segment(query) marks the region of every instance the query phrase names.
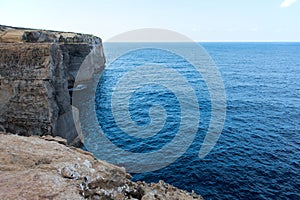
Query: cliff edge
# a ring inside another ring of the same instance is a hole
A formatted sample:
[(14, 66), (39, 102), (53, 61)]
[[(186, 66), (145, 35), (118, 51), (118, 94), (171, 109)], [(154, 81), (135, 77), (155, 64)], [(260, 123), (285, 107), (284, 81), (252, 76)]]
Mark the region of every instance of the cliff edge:
[(68, 147), (65, 140), (61, 138), (48, 136), (38, 137), (36, 136), (26, 137), (14, 135), (6, 135), (0, 132), (0, 199), (91, 199), (114, 200), (136, 199), (143, 200), (152, 200), (156, 199), (167, 200), (182, 200), (203, 199), (201, 196), (181, 190), (162, 181), (155, 183), (148, 184), (144, 182), (134, 182), (130, 180), (131, 176), (127, 174), (124, 168), (115, 166), (103, 161), (98, 160), (90, 153), (74, 147)]
[(84, 64), (85, 68), (84, 75), (80, 81), (90, 80), (95, 72), (103, 70), (105, 63), (105, 58), (101, 39), (92, 35), (43, 30), (28, 29), (5, 26), (0, 26), (0, 131), (15, 133), (15, 134), (28, 136), (37, 134), (44, 135), (60, 136), (67, 139), (68, 144), (79, 146), (83, 141), (81, 133), (77, 133), (75, 124), (79, 126), (78, 111), (76, 108), (71, 106), (71, 94), (70, 90), (74, 87), (74, 83), (78, 69)]

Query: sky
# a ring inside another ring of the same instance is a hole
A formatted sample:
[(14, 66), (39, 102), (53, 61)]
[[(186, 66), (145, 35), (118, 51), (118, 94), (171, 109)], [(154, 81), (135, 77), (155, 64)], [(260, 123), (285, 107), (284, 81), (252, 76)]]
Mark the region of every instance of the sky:
[(190, 38), (195, 41), (226, 41), (300, 41), (300, 0), (53, 0), (49, 1), (37, 0), (0, 0), (0, 24), (13, 26), (55, 30), (76, 32), (93, 34), (100, 37), (105, 41), (114, 36), (124, 32), (142, 28), (158, 28), (171, 30), (182, 34)]

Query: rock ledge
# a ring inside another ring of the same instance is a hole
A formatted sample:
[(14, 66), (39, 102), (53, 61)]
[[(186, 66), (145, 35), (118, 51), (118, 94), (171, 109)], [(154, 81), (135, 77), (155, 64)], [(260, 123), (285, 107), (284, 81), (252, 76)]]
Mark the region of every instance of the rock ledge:
[(177, 188), (162, 181), (155, 183), (148, 184), (144, 182), (134, 182), (130, 180), (131, 176), (127, 174), (124, 168), (112, 165), (104, 161), (98, 160), (90, 153), (74, 147), (68, 147), (65, 140), (61, 138), (48, 136), (40, 137), (36, 136), (26, 137), (0, 133), (0, 199), (100, 199), (104, 200), (109, 199), (116, 200), (131, 199), (150, 200), (154, 199), (169, 200), (176, 199), (181, 200), (204, 199), (196, 194), (192, 194)]

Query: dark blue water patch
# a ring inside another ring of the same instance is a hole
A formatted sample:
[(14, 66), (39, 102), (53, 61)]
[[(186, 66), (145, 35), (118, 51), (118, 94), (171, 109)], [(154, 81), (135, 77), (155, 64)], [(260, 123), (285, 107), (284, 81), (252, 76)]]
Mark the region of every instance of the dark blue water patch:
[[(108, 67), (99, 83), (99, 90), (96, 95), (101, 106), (97, 108), (97, 115), (101, 126), (106, 127), (109, 136), (116, 131), (111, 128), (114, 119), (110, 112), (110, 94), (115, 84), (126, 71), (147, 62), (164, 64), (175, 69), (185, 77), (195, 90), (201, 111), (199, 129), (195, 139), (187, 151), (173, 163), (166, 167), (157, 171), (133, 175), (133, 180), (141, 180), (149, 182), (156, 182), (161, 179), (180, 188), (199, 193), (206, 199), (300, 199), (300, 98), (300, 43), (207, 43), (202, 44), (212, 57), (221, 73), (225, 85), (227, 100), (227, 114), (223, 131), (217, 144), (208, 156), (203, 159), (199, 159), (198, 154), (209, 124), (211, 107), (207, 88), (200, 74), (182, 58), (164, 51), (150, 50), (140, 51), (123, 56), (116, 60), (110, 68)], [(148, 112), (149, 106), (157, 100), (161, 99), (163, 106), (168, 107), (169, 114), (178, 109), (175, 98), (162, 88), (162, 98), (157, 93), (151, 100), (151, 87), (135, 92), (130, 100), (130, 112), (134, 113), (132, 120), (142, 127), (150, 123)], [(150, 146), (143, 146), (142, 142), (135, 146), (125, 146), (123, 136), (118, 140), (112, 136), (111, 140), (121, 141), (119, 145), (137, 152), (154, 151), (162, 146), (160, 138), (156, 138)], [(107, 49), (107, 59), (116, 50)], [(176, 116), (170, 115), (169, 121), (177, 120)], [(166, 143), (174, 136), (167, 134)], [(177, 44), (179, 48), (181, 44)]]
[(133, 51), (121, 56), (110, 64), (104, 72), (99, 81), (95, 96), (95, 108), (98, 121), (105, 135), (117, 146), (125, 150), (137, 153), (142, 153), (155, 151), (160, 149), (171, 141), (175, 136), (179, 129), (181, 113), (181, 109), (176, 96), (167, 88), (160, 85), (149, 84), (135, 91), (131, 95), (129, 105), (129, 111), (131, 116), (131, 120), (140, 126), (147, 126), (151, 121), (149, 114), (149, 109), (154, 105), (159, 105), (163, 107), (167, 114), (166, 122), (163, 127), (158, 133), (151, 137), (146, 139), (134, 137), (123, 132), (118, 126), (113, 115), (111, 105), (113, 91), (121, 77), (127, 72), (149, 63), (154, 64), (162, 64), (175, 70), (188, 80), (190, 85), (194, 87), (194, 90), (198, 98), (199, 106), (201, 111), (200, 124), (201, 128), (207, 128), (210, 114), (210, 100), (206, 85), (202, 78), (201, 74), (189, 63), (184, 59), (173, 53), (159, 49), (146, 48)]
[(148, 85), (141, 90), (141, 89), (135, 91), (130, 98), (129, 111), (131, 115), (131, 120), (135, 122), (138, 126), (145, 126), (151, 124), (151, 119), (149, 115), (149, 109), (154, 105), (158, 104), (162, 106), (165, 110), (167, 114), (166, 122), (161, 130), (153, 136), (149, 138), (142, 139), (131, 136), (121, 130), (116, 123), (113, 116), (111, 112), (111, 107), (103, 107), (104, 98), (99, 98), (101, 101), (101, 106), (96, 105), (98, 120), (101, 121), (101, 126), (103, 131), (110, 140), (111, 141), (118, 146), (128, 151), (142, 153), (154, 151), (161, 148), (169, 143), (177, 133), (180, 122), (180, 106), (176, 97), (173, 93), (169, 92), (168, 93), (168, 89), (158, 85)]

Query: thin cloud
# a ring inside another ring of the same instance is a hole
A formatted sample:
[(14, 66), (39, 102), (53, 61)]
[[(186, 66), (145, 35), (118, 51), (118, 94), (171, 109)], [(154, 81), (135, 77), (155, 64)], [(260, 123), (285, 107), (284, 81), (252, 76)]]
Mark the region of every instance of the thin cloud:
[(297, 0), (285, 0), (281, 3), (280, 7), (283, 8), (284, 8), (288, 7), (297, 2)]

